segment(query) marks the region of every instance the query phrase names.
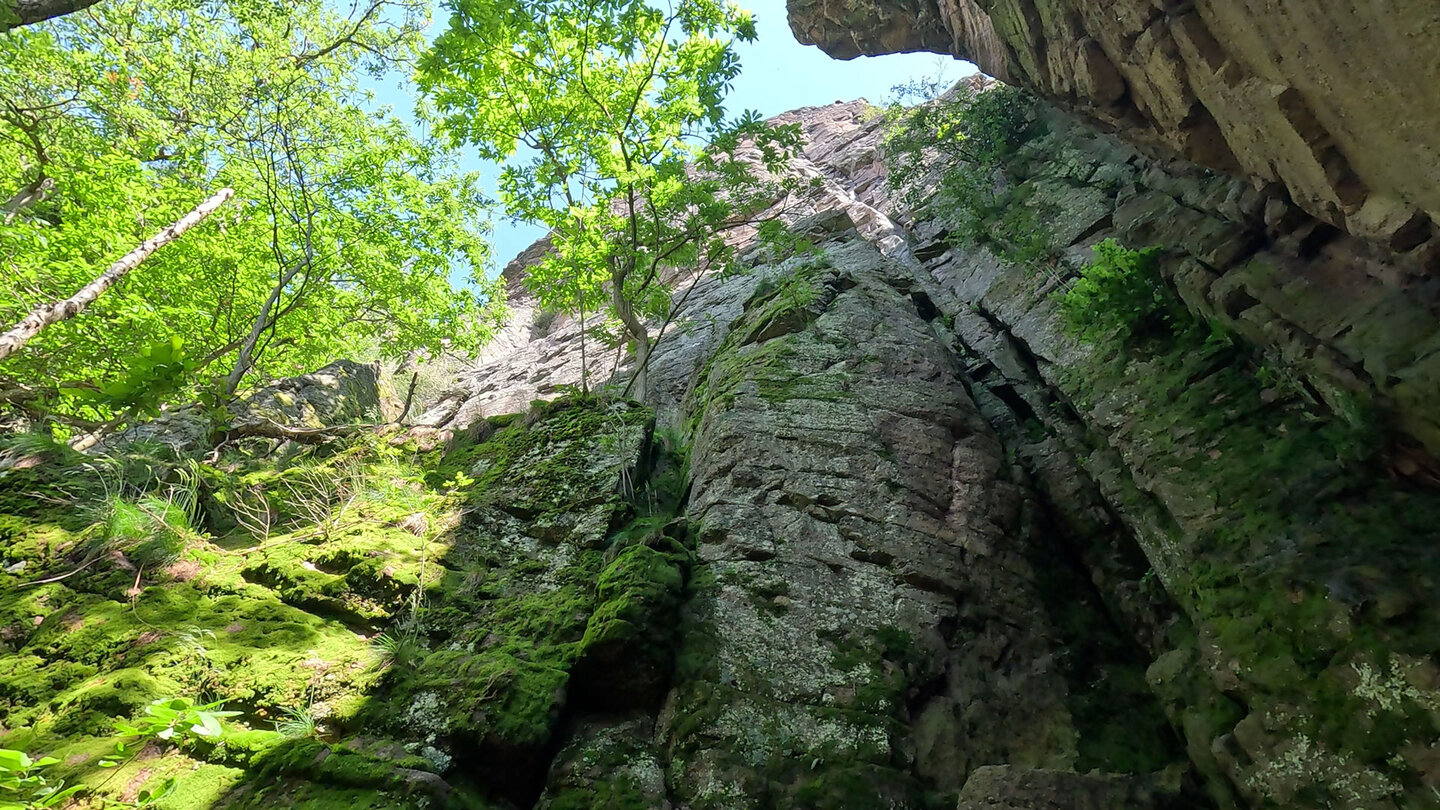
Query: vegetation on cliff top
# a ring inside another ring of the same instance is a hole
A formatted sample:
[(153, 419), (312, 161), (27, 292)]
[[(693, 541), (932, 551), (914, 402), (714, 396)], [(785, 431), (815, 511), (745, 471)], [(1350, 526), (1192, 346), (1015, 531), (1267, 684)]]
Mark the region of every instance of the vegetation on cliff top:
[[(620, 342), (629, 343), (637, 368), (624, 391), (643, 391), (654, 322), (670, 323), (680, 306), (669, 295), (676, 270), (723, 269), (736, 251), (724, 234), (748, 224), (800, 184), (781, 170), (800, 146), (799, 125), (769, 126), (751, 112), (727, 122), (724, 100), (740, 69), (734, 43), (753, 41), (757, 33), (750, 13), (719, 0), (685, 0), (662, 7), (638, 1), (549, 0), (545, 2), (458, 3), (450, 26), (421, 64), (421, 87), (433, 96), (444, 127), (454, 142), (472, 144), (483, 158), (506, 162), (500, 181), (500, 198), (512, 217), (546, 227), (552, 250), (527, 271), (526, 281), (545, 308), (585, 317), (603, 311), (618, 322)], [(582, 388), (588, 386), (589, 371), (582, 332)]]
[(947, 241), (958, 246), (981, 244), (1008, 261), (1033, 268), (1054, 265), (1056, 248), (1043, 214), (1026, 205), (1023, 193), (1002, 171), (1005, 160), (1038, 131), (1034, 98), (1023, 90), (977, 76), (946, 88), (934, 80), (913, 82), (897, 87), (897, 98), (883, 112), (888, 127), (884, 139), (889, 185), (911, 209), (939, 214), (950, 229)]

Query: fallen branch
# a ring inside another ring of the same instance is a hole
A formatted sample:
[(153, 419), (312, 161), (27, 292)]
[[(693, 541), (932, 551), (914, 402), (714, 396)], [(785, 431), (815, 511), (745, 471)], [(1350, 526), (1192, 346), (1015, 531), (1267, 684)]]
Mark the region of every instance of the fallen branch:
[(200, 222), (235, 194), (231, 188), (224, 188), (183, 217), (167, 227), (113, 264), (101, 275), (69, 298), (38, 307), (7, 332), (0, 334), (0, 361), (20, 349), (46, 326), (74, 317), (84, 310), (102, 294), (157, 250), (169, 243)]
[(76, 568), (68, 572), (63, 574), (29, 582), (20, 583), (17, 587), (24, 588), (37, 586), (61, 581), (81, 572), (87, 568), (99, 559), (101, 555), (95, 554), (84, 561)]
[(229, 442), (247, 438), (261, 438), (292, 441), (304, 444), (318, 444), (335, 439), (349, 437), (381, 427), (374, 425), (346, 425), (318, 428), (292, 428), (267, 419), (262, 421), (247, 423), (229, 428), (222, 434), (222, 442)]

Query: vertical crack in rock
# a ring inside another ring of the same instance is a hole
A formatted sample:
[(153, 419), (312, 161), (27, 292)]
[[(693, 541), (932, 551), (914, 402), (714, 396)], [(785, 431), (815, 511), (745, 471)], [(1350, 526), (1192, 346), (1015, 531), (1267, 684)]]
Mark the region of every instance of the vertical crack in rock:
[[(675, 689), (661, 721), (672, 782), (686, 807), (922, 807), (926, 790), (957, 790), (978, 766), (1008, 763), (1025, 768), (1072, 769), (1083, 760), (1072, 692), (1061, 660), (1068, 652), (1040, 591), (1058, 580), (1036, 575), (1040, 530), (1023, 519), (1025, 490), (1011, 481), (1003, 447), (966, 392), (949, 349), (918, 311), (910, 270), (855, 238), (831, 243), (824, 254), (775, 287), (758, 291), (705, 371), (693, 404), (699, 410), (692, 458), (698, 559)], [(1073, 612), (1104, 610), (1092, 604), (1069, 606)], [(1114, 762), (1085, 760), (1088, 767), (1114, 767)]]

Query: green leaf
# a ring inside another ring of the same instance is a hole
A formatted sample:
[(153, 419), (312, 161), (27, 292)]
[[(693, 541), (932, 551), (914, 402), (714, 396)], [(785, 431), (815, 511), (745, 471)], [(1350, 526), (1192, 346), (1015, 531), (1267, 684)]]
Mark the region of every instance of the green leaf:
[[(172, 222), (224, 184), (236, 189), (235, 200), (137, 267), (77, 319), (49, 326), (6, 364), (6, 378), (39, 387), (74, 380), (54, 405), (56, 412), (105, 421), (131, 410), (154, 413), (167, 404), (192, 400), (208, 376), (226, 374), (238, 359), (238, 346), (264, 311), (280, 271), (308, 253), (317, 258), (281, 292), (281, 314), (251, 355), (250, 379), (312, 370), (338, 357), (377, 351), (400, 357), (415, 349), (473, 351), (493, 332), (504, 305), (499, 280), (484, 280), (486, 204), (475, 175), (458, 170), (455, 153), (385, 112), (376, 113), (359, 92), (370, 71), (407, 66), (424, 41), (424, 15), (353, 12), (322, 0), (296, 0), (280, 14), (245, 3), (194, 5), (111, 0), (0, 41), (0, 94), (33, 112), (55, 186), (52, 196), (0, 228), (7, 283), (0, 286), (0, 314), (15, 322), (35, 300), (64, 298), (88, 283), (162, 223)], [(19, 188), (34, 180), (30, 142), (12, 121), (0, 121), (0, 187)], [(474, 287), (454, 287), (450, 276), (482, 278)], [(314, 56), (297, 71), (296, 54)], [(289, 201), (303, 198), (310, 204), (302, 212)]]
[(195, 733), (207, 738), (219, 738), (223, 733), (223, 729), (218, 718), (215, 715), (208, 712), (200, 712), (197, 716), (197, 722), (191, 726), (190, 730)]

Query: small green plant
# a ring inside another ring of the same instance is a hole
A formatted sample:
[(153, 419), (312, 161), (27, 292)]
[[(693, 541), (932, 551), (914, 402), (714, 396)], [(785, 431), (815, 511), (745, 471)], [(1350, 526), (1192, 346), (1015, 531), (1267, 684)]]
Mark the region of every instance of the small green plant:
[(136, 796), (136, 800), (128, 806), (135, 808), (146, 808), (156, 806), (159, 801), (173, 793), (178, 783), (177, 778), (172, 776), (164, 779), (157, 787), (140, 789)]
[(22, 751), (0, 748), (0, 810), (26, 810), (58, 807), (85, 787), (81, 785), (65, 786), (63, 780), (49, 780), (40, 771), (59, 762), (56, 758), (45, 757), (35, 760)]
[(406, 628), (393, 633), (384, 633), (377, 636), (370, 642), (374, 663), (377, 669), (404, 668), (412, 667), (428, 653), (425, 644), (418, 631), (412, 628)]
[(1180, 334), (1194, 325), (1196, 319), (1163, 280), (1158, 270), (1159, 249), (1153, 247), (1140, 250), (1127, 249), (1111, 238), (1095, 246), (1095, 258), (1081, 270), (1080, 279), (1060, 298), (1061, 314), (1068, 329), (1083, 340), (1093, 342), (1113, 338), (1124, 344), (1147, 336)]
[(280, 480), (279, 485), (289, 509), (301, 525), (310, 525), (326, 539), (340, 526), (349, 510), (365, 489), (365, 469), (363, 463), (353, 455), (346, 455), (327, 463), (303, 462), (295, 465), (292, 472)]
[(184, 504), (171, 498), (149, 495), (133, 500), (111, 494), (99, 504), (97, 516), (102, 527), (100, 541), (105, 549), (122, 553), (135, 564), (150, 567), (167, 564), (174, 561), (184, 549), (186, 542), (194, 533), (189, 512)]
[[(186, 742), (215, 744), (221, 741), (226, 731), (225, 718), (237, 716), (240, 712), (224, 710), (222, 702), (198, 705), (188, 698), (167, 698), (150, 702), (140, 717), (133, 720), (115, 720), (115, 754), (124, 760), (102, 759), (98, 762), (99, 767), (116, 769), (135, 760), (151, 743), (178, 745)], [(168, 777), (155, 787), (138, 790), (135, 801), (122, 806), (138, 808), (151, 807), (173, 792), (176, 786), (176, 777)]]
[(448, 492), (453, 492), (468, 489), (476, 483), (476, 479), (472, 478), (463, 471), (457, 471), (453, 477), (442, 483), (441, 488)]
[(318, 722), (312, 707), (308, 706), (304, 708), (286, 708), (282, 710), (282, 718), (275, 722), (275, 730), (286, 737), (295, 738), (313, 738), (318, 736)]
[(147, 705), (141, 717), (131, 721), (115, 721), (116, 734), (121, 738), (116, 745), (117, 753), (123, 755), (136, 751), (152, 741), (176, 744), (186, 741), (212, 743), (219, 742), (225, 732), (224, 718), (238, 716), (240, 712), (223, 710), (223, 701), (198, 706), (188, 698), (169, 698), (154, 701)]

